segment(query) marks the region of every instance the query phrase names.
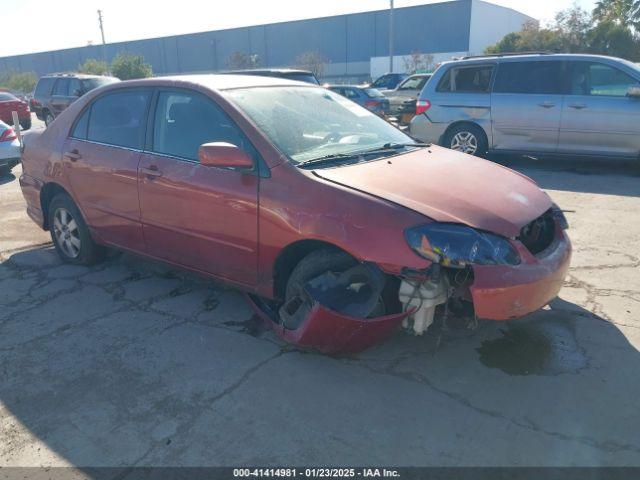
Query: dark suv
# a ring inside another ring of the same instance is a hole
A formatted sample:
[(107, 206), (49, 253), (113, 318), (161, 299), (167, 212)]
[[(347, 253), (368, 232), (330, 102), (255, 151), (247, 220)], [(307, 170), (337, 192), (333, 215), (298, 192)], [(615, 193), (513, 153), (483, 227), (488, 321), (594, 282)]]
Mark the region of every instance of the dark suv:
[(41, 77), (37, 83), (33, 97), (30, 102), (31, 110), (36, 113), (37, 118), (44, 121), (47, 126), (64, 110), (74, 101), (86, 93), (98, 87), (119, 81), (120, 80), (114, 77), (67, 73), (63, 74), (52, 74)]

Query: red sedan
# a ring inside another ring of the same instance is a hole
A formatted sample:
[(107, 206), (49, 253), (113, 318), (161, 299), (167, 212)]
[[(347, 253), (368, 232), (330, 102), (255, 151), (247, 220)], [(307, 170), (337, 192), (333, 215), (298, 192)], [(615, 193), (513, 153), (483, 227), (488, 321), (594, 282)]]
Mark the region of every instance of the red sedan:
[(274, 330), (293, 343), (331, 353), (359, 351), (388, 337), (400, 324), (420, 335), (443, 310), (474, 318), (505, 320), (528, 314), (546, 305), (559, 292), (569, 265), (571, 249), (562, 212), (531, 179), (496, 164), (436, 146), (420, 144), (364, 108), (324, 88), (287, 80), (254, 76), (212, 75), (128, 81), (96, 89), (72, 104), (41, 134), (32, 137), (23, 154), (23, 174), (20, 180), (29, 215), (42, 228), (49, 229), (57, 252), (67, 262), (86, 265), (100, 260), (105, 245), (125, 249), (220, 279), (248, 292), (253, 305)]
[(23, 130), (27, 130), (31, 128), (31, 114), (28, 103), (19, 99), (9, 92), (2, 91), (0, 94), (0, 121), (1, 121), (9, 125), (13, 125), (13, 121), (12, 112), (15, 111), (18, 113), (19, 122)]

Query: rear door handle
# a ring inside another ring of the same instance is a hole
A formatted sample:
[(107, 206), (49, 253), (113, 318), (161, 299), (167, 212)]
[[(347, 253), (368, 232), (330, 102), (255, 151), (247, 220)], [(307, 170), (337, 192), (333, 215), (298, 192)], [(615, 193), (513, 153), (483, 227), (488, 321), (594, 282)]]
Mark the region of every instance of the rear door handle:
[(543, 102), (538, 104), (540, 107), (547, 108), (551, 108), (555, 106), (555, 103), (551, 102)]
[(579, 110), (587, 108), (588, 107), (584, 104), (570, 104), (569, 107), (574, 109), (578, 109)]
[(153, 165), (149, 166), (151, 167), (141, 167), (140, 170), (141, 172), (151, 179), (157, 177), (161, 177), (163, 173), (159, 170), (157, 166)]
[(82, 156), (77, 149), (67, 152), (63, 153), (63, 157), (73, 162), (75, 162), (80, 159), (82, 158)]

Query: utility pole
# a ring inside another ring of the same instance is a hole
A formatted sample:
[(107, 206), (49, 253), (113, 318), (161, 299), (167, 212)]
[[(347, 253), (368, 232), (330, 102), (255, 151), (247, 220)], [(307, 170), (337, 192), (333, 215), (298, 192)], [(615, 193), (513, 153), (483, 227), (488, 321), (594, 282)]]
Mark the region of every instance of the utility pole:
[(106, 44), (105, 40), (103, 24), (102, 12), (99, 8), (97, 11), (98, 15), (100, 31), (101, 31), (102, 45), (102, 54), (103, 60), (106, 64)]
[(393, 67), (394, 45), (394, 0), (390, 0), (389, 28), (389, 73), (393, 73)]

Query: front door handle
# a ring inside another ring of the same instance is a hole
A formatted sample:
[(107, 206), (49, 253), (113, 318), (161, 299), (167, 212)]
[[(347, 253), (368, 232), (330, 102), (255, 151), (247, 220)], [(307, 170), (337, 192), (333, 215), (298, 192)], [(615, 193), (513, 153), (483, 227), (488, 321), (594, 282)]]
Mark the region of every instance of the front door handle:
[(63, 153), (63, 157), (73, 162), (75, 162), (80, 159), (82, 158), (82, 156), (77, 149), (73, 149), (73, 150)]
[(570, 104), (569, 107), (575, 109), (579, 110), (587, 108), (588, 107), (584, 104)]
[(551, 102), (543, 102), (538, 104), (540, 107), (547, 108), (551, 108), (555, 106), (555, 103)]
[(144, 174), (150, 179), (151, 179), (162, 176), (162, 172), (159, 170), (157, 166), (153, 165), (149, 166), (151, 167), (142, 167), (141, 166), (140, 171)]

